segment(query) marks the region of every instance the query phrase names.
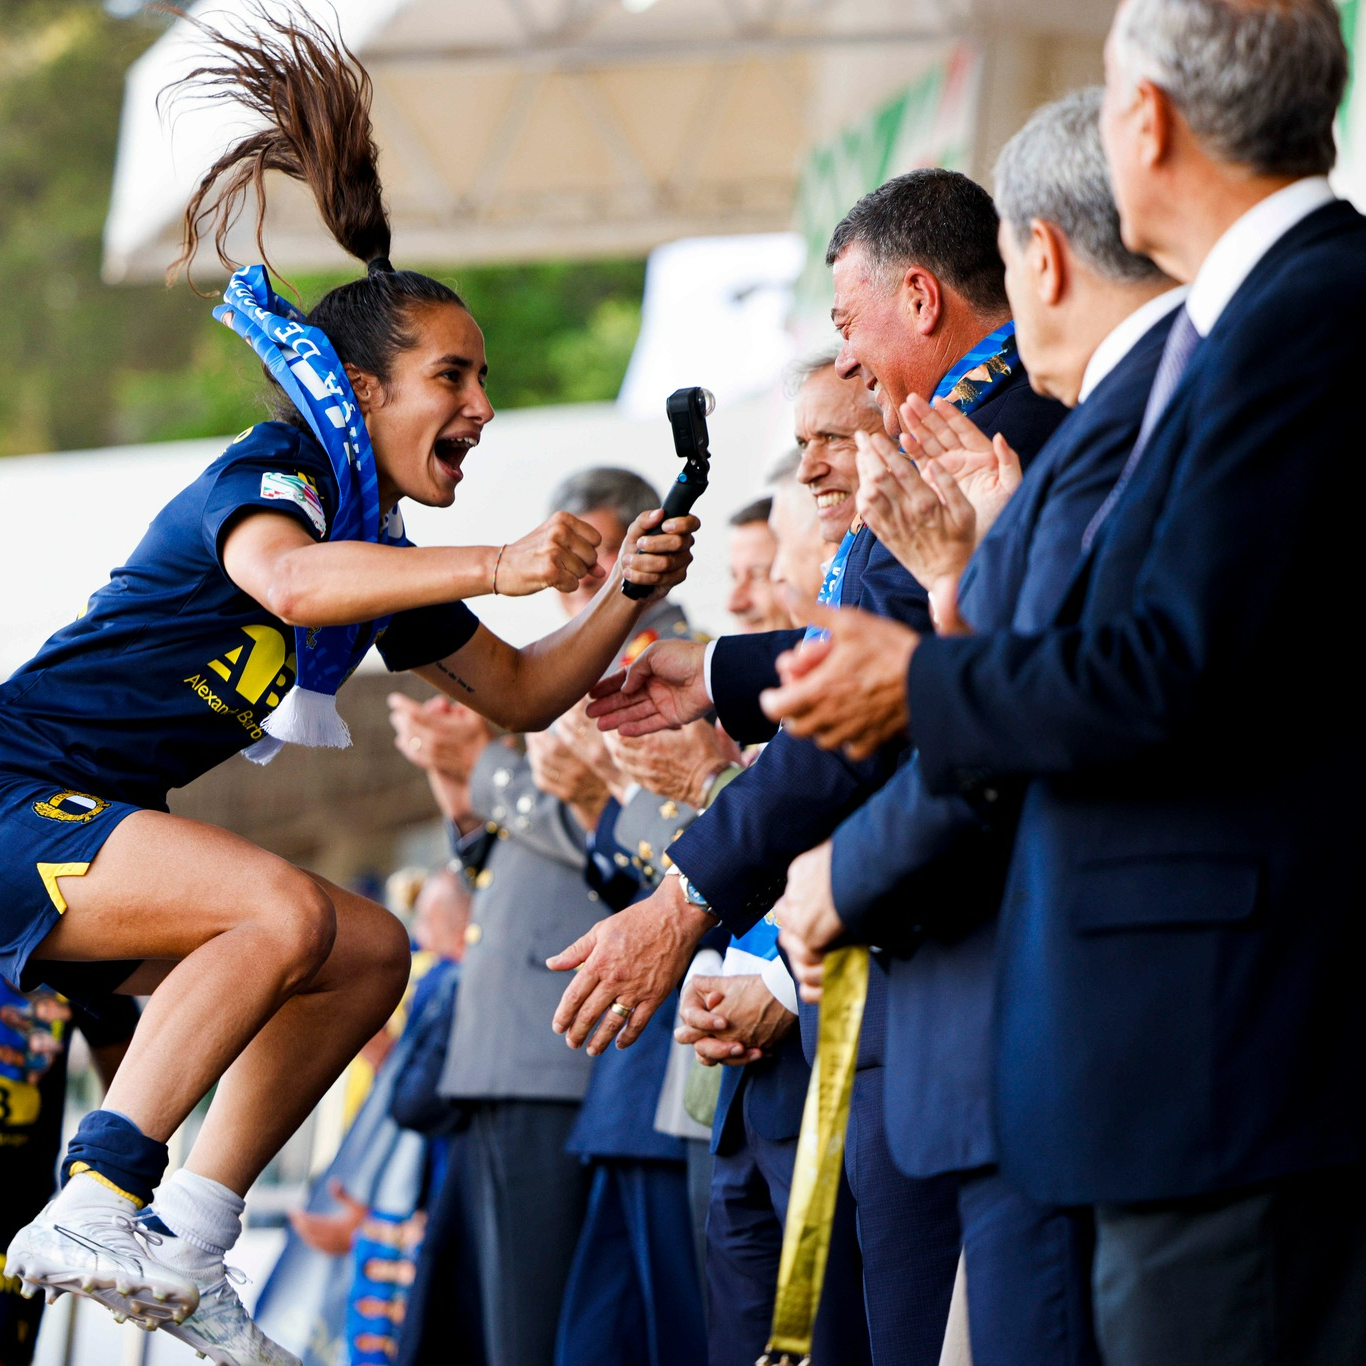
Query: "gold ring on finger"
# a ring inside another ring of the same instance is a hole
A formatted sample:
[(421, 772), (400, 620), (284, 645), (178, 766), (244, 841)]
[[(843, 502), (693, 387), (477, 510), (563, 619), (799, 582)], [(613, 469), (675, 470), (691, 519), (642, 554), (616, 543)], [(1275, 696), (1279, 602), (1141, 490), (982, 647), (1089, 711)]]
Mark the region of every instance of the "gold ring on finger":
[(618, 1001), (613, 1001), (610, 1007), (611, 1012), (615, 1014), (624, 1020), (629, 1020), (632, 1013), (633, 1009), (624, 1005)]

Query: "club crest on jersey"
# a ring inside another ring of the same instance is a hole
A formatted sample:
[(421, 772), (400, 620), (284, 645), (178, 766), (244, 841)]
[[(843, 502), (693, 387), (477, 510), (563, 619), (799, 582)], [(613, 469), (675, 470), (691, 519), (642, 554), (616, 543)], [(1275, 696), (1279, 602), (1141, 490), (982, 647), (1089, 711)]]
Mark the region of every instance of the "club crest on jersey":
[(303, 474), (292, 475), (279, 472), (266, 472), (261, 477), (260, 496), (265, 499), (290, 501), (302, 509), (320, 535), (326, 533), (326, 515), (319, 495), (313, 481)]
[(34, 803), (32, 808), (36, 814), (47, 819), (64, 822), (89, 823), (109, 807), (109, 802), (94, 796), (69, 790), (60, 790), (48, 798)]

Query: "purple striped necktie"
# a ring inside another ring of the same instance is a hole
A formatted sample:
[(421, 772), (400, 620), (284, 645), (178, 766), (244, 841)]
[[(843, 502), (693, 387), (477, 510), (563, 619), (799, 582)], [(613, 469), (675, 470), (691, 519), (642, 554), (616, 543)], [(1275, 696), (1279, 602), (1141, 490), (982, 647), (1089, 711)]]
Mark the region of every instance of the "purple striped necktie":
[(1132, 478), (1143, 455), (1153, 430), (1167, 406), (1201, 338), (1184, 304), (1174, 317), (1146, 404), (1138, 438), (1114, 486), (1087, 526), (1082, 539), (1082, 551), (1089, 550), (1101, 526), (1118, 501)]

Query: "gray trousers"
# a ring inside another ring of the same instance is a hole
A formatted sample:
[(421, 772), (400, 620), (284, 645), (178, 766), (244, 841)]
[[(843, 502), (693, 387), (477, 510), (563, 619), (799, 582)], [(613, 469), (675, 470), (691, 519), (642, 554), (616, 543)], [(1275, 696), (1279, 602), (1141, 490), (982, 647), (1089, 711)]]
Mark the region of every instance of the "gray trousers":
[(1098, 1207), (1094, 1284), (1096, 1330), (1105, 1366), (1343, 1366), (1366, 1362), (1366, 1168), (1359, 1164), (1275, 1180), (1255, 1189), (1158, 1205)]
[(576, 1102), (506, 1100), (476, 1103), (467, 1140), (468, 1219), (475, 1245), (487, 1366), (552, 1366), (561, 1301), (583, 1220), (589, 1187), (589, 1170), (577, 1158), (566, 1154), (563, 1147), (580, 1109)]

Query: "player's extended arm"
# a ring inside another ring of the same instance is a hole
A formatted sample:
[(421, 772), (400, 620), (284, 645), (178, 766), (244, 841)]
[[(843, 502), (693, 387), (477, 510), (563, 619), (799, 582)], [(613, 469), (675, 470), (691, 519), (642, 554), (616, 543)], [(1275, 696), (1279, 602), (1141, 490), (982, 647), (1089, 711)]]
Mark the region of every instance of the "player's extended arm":
[(592, 527), (565, 513), (557, 513), (527, 536), (503, 548), (501, 561), (497, 547), (420, 547), (373, 544), (362, 541), (317, 542), (290, 516), (266, 511), (249, 513), (232, 527), (223, 543), (222, 560), (230, 580), (287, 624), (311, 627), (343, 625), (367, 621), (407, 610), (491, 593), (496, 562), (499, 594), (524, 595), (549, 587), (572, 592), (585, 577), (603, 577), (596, 563), (600, 535)]
[[(426, 680), (509, 730), (541, 731), (582, 697), (610, 665), (646, 607), (684, 578), (691, 555), (692, 533), (700, 524), (693, 516), (669, 520), (668, 530), (648, 536), (649, 553), (626, 550), (657, 524), (661, 514), (656, 509), (633, 522), (616, 565), (589, 606), (556, 631), (524, 647), (515, 648), (481, 626), (467, 644), (447, 658), (414, 671)], [(630, 599), (620, 591), (625, 578), (651, 584), (652, 594), (644, 599)]]

